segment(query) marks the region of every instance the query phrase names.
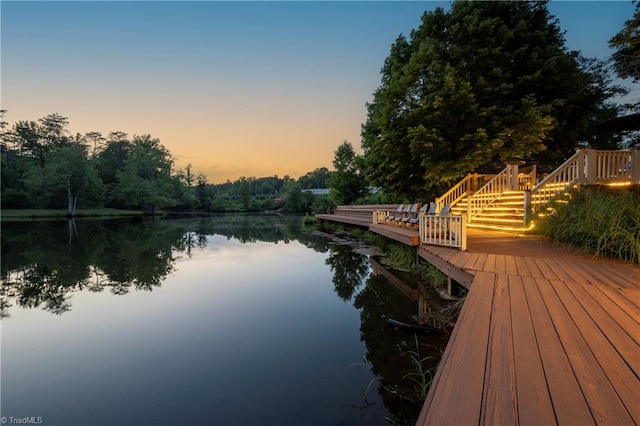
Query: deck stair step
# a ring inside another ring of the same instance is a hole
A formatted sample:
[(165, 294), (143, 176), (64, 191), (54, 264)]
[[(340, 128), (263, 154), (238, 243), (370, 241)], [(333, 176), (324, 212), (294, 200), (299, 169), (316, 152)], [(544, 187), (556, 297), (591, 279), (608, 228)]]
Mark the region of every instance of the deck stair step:
[[(524, 231), (527, 229), (524, 225), (524, 191), (506, 191), (494, 202), (488, 206), (474, 218), (467, 226), (471, 228), (516, 231)], [(467, 214), (467, 204), (468, 200), (466, 196), (452, 207), (452, 214)]]

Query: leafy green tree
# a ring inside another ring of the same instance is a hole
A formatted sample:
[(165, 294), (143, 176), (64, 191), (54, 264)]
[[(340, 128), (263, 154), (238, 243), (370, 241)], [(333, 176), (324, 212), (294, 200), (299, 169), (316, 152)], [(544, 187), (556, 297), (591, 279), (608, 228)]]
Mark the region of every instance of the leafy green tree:
[(553, 167), (572, 152), (577, 143), (590, 137), (594, 114), (615, 108), (605, 102), (617, 89), (612, 88), (600, 62), (586, 60), (577, 52), (567, 51), (559, 24), (550, 15), (544, 2), (523, 1), (519, 2), (454, 2), (448, 12), (440, 8), (423, 15), (421, 24), (408, 39), (402, 35), (395, 41), (381, 71), (381, 84), (368, 106), (368, 118), (362, 129), (362, 143), (367, 173), (373, 184), (381, 187), (387, 192), (411, 198), (432, 197), (469, 172), (478, 171), (494, 172), (504, 167), (504, 160), (515, 158), (532, 159)]
[(309, 172), (299, 178), (298, 181), (301, 185), (303, 189), (327, 188), (327, 181), (330, 175), (329, 171), (326, 167), (318, 168), (311, 172)]
[(368, 190), (368, 185), (365, 177), (360, 171), (360, 163), (361, 159), (356, 154), (350, 142), (345, 141), (336, 149), (333, 163), (335, 170), (331, 175), (327, 182), (329, 186), (331, 199), (337, 204), (351, 204), (360, 197), (367, 194)]
[(96, 159), (98, 172), (100, 177), (107, 188), (108, 194), (108, 199), (113, 200), (111, 193), (117, 184), (117, 174), (124, 170), (125, 165), (129, 157), (129, 153), (131, 149), (131, 144), (126, 133), (118, 131), (109, 133), (104, 149), (98, 153)]
[(147, 209), (154, 213), (156, 209), (174, 206), (178, 202), (172, 197), (173, 183), (171, 173), (173, 162), (170, 152), (160, 143), (159, 139), (153, 138), (149, 135), (137, 136), (133, 137), (130, 151), (123, 170), (116, 173), (117, 185), (114, 189), (113, 196), (116, 201), (129, 208), (140, 208)]
[(620, 78), (631, 78), (633, 82), (640, 82), (640, 3), (636, 0), (635, 2), (635, 10), (632, 18), (626, 21), (623, 29), (609, 40), (609, 46), (617, 51), (612, 56), (613, 67)]
[(69, 123), (67, 117), (64, 117), (57, 113), (52, 113), (38, 120), (40, 124), (40, 134), (46, 146), (51, 147), (58, 147), (67, 144), (67, 127)]
[(86, 205), (99, 205), (104, 194), (104, 187), (95, 170), (86, 157), (82, 146), (75, 144), (57, 148), (50, 153), (44, 167), (34, 167), (28, 170), (25, 175), (25, 184), (28, 191), (39, 202), (39, 206), (52, 207), (66, 207), (68, 216), (74, 216), (80, 196), (85, 197)]

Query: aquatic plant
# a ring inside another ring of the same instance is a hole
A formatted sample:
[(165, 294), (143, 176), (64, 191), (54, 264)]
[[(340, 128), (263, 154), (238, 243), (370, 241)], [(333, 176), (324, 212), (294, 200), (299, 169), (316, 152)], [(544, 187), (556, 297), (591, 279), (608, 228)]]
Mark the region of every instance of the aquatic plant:
[(421, 357), (417, 335), (414, 335), (416, 350), (414, 351), (407, 351), (407, 353), (410, 357), (415, 370), (408, 373), (403, 376), (403, 379), (409, 378), (416, 385), (416, 393), (422, 401), (426, 398), (428, 390), (432, 382), (433, 378), (432, 371), (436, 370), (436, 366), (430, 369), (425, 368), (424, 363), (431, 360), (435, 360), (435, 358), (431, 356)]
[(417, 262), (412, 266), (411, 271), (412, 274), (422, 280), (430, 284), (433, 288), (441, 290), (446, 290), (448, 283), (448, 277), (437, 268), (429, 263), (423, 262)]

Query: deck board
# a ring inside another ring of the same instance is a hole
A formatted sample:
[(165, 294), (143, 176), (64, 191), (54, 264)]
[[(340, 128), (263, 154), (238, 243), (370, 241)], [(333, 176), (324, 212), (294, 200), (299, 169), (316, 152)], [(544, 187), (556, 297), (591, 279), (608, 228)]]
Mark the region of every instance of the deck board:
[(512, 313), (514, 364), (516, 383), (516, 391), (518, 411), (518, 422), (522, 425), (550, 425), (556, 422), (555, 416), (546, 382), (544, 370), (527, 300), (524, 291), (524, 285), (520, 276), (509, 276), (510, 301)]
[[(572, 293), (567, 284), (557, 283), (554, 287), (558, 296), (563, 302), (568, 314), (581, 332), (582, 337), (617, 394), (622, 401), (634, 424), (640, 424), (640, 406), (637, 393), (640, 388), (640, 382), (633, 372), (621, 354), (611, 345), (606, 336), (598, 326), (599, 315), (592, 314), (601, 307), (583, 302), (589, 298), (583, 298), (581, 292)], [(571, 286), (576, 290), (580, 286)], [(617, 422), (620, 419), (612, 419)]]
[(513, 338), (509, 292), (506, 274), (496, 275), (495, 282), (494, 299), (489, 337), (489, 344), (485, 372), (483, 402), (480, 424), (515, 424), (518, 417), (516, 398), (516, 392), (513, 344)]
[[(425, 419), (425, 424), (478, 424), (480, 420), (485, 364), (487, 355), (487, 345), (489, 334), (495, 275), (488, 273), (478, 273), (476, 277), (477, 291), (470, 291), (467, 297), (471, 303), (465, 303), (465, 321), (455, 326), (460, 328), (447, 362), (450, 367), (444, 372), (430, 393), (443, 388), (433, 396), (430, 405), (439, 408), (429, 412)], [(467, 397), (459, 398), (464, 393)]]
[(580, 310), (580, 304), (574, 299), (560, 300), (554, 288), (562, 284), (558, 282), (544, 283), (538, 280), (538, 287), (562, 344), (563, 349), (569, 359), (571, 365), (590, 410), (596, 422), (600, 424), (633, 424), (631, 417), (587, 344), (582, 336), (579, 326), (567, 311), (567, 305), (573, 310)]
[(549, 390), (557, 422), (561, 424), (577, 424), (586, 425), (595, 423), (572, 368), (571, 363), (564, 350), (552, 319), (543, 301), (539, 287), (546, 285), (549, 281), (538, 278), (524, 277), (523, 280), (525, 293), (530, 309), (534, 330), (545, 372), (546, 384)]

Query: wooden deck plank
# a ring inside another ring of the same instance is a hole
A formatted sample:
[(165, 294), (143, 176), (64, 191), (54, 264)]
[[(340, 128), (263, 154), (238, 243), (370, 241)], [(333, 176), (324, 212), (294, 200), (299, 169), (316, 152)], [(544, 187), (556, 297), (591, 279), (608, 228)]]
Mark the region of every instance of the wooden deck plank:
[(577, 291), (581, 286), (577, 285), (571, 285), (575, 292), (571, 292), (565, 283), (557, 282), (553, 287), (579, 331), (582, 337), (616, 393), (621, 400), (635, 424), (640, 424), (640, 403), (638, 392), (640, 388), (640, 381), (634, 374), (625, 360), (608, 339), (597, 323), (598, 315), (593, 315), (594, 309), (592, 305), (584, 302), (588, 297)]
[[(628, 305), (630, 310), (637, 313), (640, 308), (640, 290), (635, 289), (623, 288), (616, 289), (618, 294), (622, 296), (625, 300), (625, 305)], [(640, 318), (638, 318), (638, 322), (640, 323)]]
[(496, 255), (494, 271), (498, 274), (505, 274), (506, 272), (506, 259), (505, 255)]
[(505, 263), (506, 273), (510, 275), (518, 275), (518, 269), (516, 265), (515, 257), (510, 255), (506, 255), (505, 258)]
[[(581, 287), (569, 286), (574, 294), (581, 294), (580, 300), (596, 321), (600, 327), (605, 329), (610, 340), (626, 358), (638, 376), (640, 377), (640, 358), (637, 353), (640, 348), (640, 328), (635, 321), (614, 302), (608, 295), (610, 289), (587, 286)], [(584, 297), (585, 294), (589, 294), (591, 298)]]
[(618, 286), (624, 287), (628, 285), (627, 283), (623, 282), (619, 282), (614, 279), (596, 264), (592, 264), (585, 262), (581, 262), (580, 268), (597, 280), (599, 284), (603, 285)]
[(537, 280), (538, 288), (561, 342), (564, 351), (568, 357), (573, 371), (592, 414), (597, 423), (604, 424), (613, 424), (617, 425), (633, 423), (630, 415), (582, 336), (578, 327), (568, 312), (566, 305), (571, 305), (571, 310), (578, 310), (582, 308), (576, 300), (560, 300), (554, 288), (563, 284), (559, 281)]
[(574, 277), (573, 281), (585, 284), (586, 285), (594, 285), (601, 284), (600, 280), (591, 273), (584, 268), (584, 262), (570, 262), (565, 259), (562, 259), (555, 262), (557, 268), (561, 268), (567, 271), (567, 273)]
[(610, 259), (594, 259), (591, 263), (593, 266), (598, 268), (604, 274), (611, 279), (618, 285), (622, 287), (640, 289), (640, 269), (631, 264), (618, 261), (613, 261)]
[(640, 327), (637, 320), (636, 321), (638, 311), (636, 311), (636, 318), (622, 307), (618, 303), (615, 297), (616, 293), (615, 289), (609, 289), (605, 287), (597, 286), (585, 286), (583, 288), (585, 292), (589, 293), (598, 304), (598, 305), (607, 307), (607, 315), (611, 317), (615, 322), (630, 338), (634, 340), (637, 345), (640, 345)]
[[(595, 298), (599, 300), (601, 294), (612, 300), (622, 311), (626, 313), (626, 316), (615, 316), (616, 320), (620, 322), (621, 325), (625, 325), (627, 329), (632, 330), (632, 337), (640, 344), (640, 310), (636, 308), (635, 304), (628, 299), (615, 289), (611, 289), (601, 286), (596, 286), (593, 288), (589, 288), (585, 289)], [(633, 290), (640, 297), (639, 290)]]
[[(439, 365), (443, 370), (430, 405), (438, 408), (428, 412), (422, 424), (478, 424), (480, 420), (484, 376), (492, 308), (495, 278), (495, 274), (477, 272), (465, 306), (468, 310), (457, 337), (453, 343), (454, 347), (450, 356), (446, 363)], [(459, 397), (464, 394), (464, 398)]]
[(532, 276), (532, 275), (528, 268), (526, 263), (525, 258), (519, 256), (514, 258), (517, 270), (519, 275), (523, 277), (528, 277)]
[(534, 260), (534, 258), (524, 258), (524, 261), (527, 266), (530, 275), (529, 276), (536, 278), (543, 278), (543, 275)]
[(547, 280), (540, 278), (522, 277), (524, 288), (530, 311), (534, 330), (544, 369), (548, 387), (557, 421), (560, 424), (574, 424), (579, 425), (595, 424), (594, 420), (563, 347), (552, 320), (546, 308), (538, 286), (549, 285)]
[(460, 325), (468, 322), (465, 316), (470, 315), (466, 313), (472, 309), (466, 307), (467, 304), (464, 305), (460, 313), (457, 321), (449, 340), (450, 344), (447, 345), (433, 379), (419, 417), (416, 423), (418, 425), (426, 424), (426, 417), (428, 410), (432, 403), (434, 395), (440, 381), (444, 368), (441, 368), (446, 365), (450, 359), (454, 350), (455, 344), (454, 342), (458, 339), (458, 335), (460, 334), (460, 330), (464, 328)]
[(483, 271), (492, 273), (495, 272), (495, 266), (496, 256), (498, 255), (492, 254), (488, 254), (486, 261), (484, 265), (481, 270)]
[(542, 274), (543, 277), (549, 280), (558, 279), (558, 276), (550, 266), (546, 263), (544, 258), (534, 258), (533, 261), (536, 265)]
[(511, 325), (511, 313), (507, 274), (496, 274), (491, 325), (489, 335), (489, 342), (485, 372), (483, 400), (480, 423), (489, 425), (496, 424), (515, 424), (518, 417), (516, 398), (516, 391), (513, 346), (513, 335)]
[(462, 265), (462, 268), (465, 269), (473, 270), (474, 265), (477, 261), (480, 256), (480, 253), (469, 253), (468, 251), (469, 255), (466, 260), (464, 265)]
[(474, 264), (473, 269), (475, 271), (481, 271), (486, 263), (488, 255), (486, 253), (482, 253), (478, 258), (477, 262)]
[(462, 265), (464, 265), (466, 261), (467, 253), (463, 251), (457, 250), (457, 251), (449, 260), (450, 263), (455, 266), (462, 269)]
[(514, 367), (515, 371), (518, 414), (518, 423), (522, 425), (550, 425), (556, 422), (552, 404), (547, 386), (543, 365), (534, 331), (528, 304), (525, 295), (523, 282), (521, 277), (513, 275), (509, 277), (509, 286), (513, 333)]

